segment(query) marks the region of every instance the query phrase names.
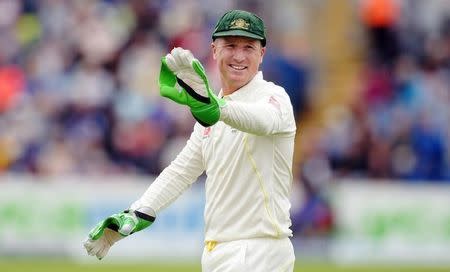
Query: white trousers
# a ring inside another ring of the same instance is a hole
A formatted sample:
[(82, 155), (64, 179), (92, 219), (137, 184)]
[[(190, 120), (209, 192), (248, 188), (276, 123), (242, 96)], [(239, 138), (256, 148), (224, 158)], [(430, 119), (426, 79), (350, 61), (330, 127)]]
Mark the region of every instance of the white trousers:
[(202, 271), (205, 272), (292, 272), (294, 268), (295, 257), (293, 247), (289, 238), (278, 239), (264, 238), (257, 238), (253, 239), (248, 239), (217, 243), (217, 245), (212, 249), (205, 246), (202, 257)]

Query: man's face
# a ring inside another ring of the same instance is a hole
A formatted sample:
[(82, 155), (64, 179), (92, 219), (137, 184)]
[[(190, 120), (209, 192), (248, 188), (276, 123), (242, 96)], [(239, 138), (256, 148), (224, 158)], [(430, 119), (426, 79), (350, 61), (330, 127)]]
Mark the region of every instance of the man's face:
[(256, 74), (264, 56), (265, 50), (260, 41), (246, 37), (230, 36), (217, 38), (212, 44), (213, 56), (218, 65), (220, 73), (224, 95), (230, 94), (248, 83)]

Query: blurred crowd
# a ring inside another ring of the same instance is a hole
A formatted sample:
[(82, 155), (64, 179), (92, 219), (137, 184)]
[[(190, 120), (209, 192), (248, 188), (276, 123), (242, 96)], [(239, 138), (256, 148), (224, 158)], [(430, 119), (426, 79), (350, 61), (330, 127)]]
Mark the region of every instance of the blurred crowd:
[[(158, 174), (174, 157), (184, 144), (191, 131), (194, 121), (186, 109), (160, 97), (157, 83), (161, 58), (177, 45), (191, 50), (197, 58), (204, 63), (214, 86), (219, 86), (210, 53), (211, 34), (216, 20), (223, 12), (236, 6), (233, 2), (223, 3), (216, 1), (158, 1), (136, 0), (71, 1), (51, 0), (32, 1), (1, 0), (0, 8), (0, 172), (27, 173), (38, 175), (80, 174), (93, 175), (130, 174)], [(291, 60), (287, 61), (280, 58), (281, 54), (274, 49), (271, 55), (276, 66), (288, 70), (279, 78), (292, 87), (298, 83), (301, 67)], [(239, 8), (258, 9), (258, 4), (253, 1), (239, 1)], [(291, 89), (299, 93), (299, 85)], [(276, 73), (267, 73), (277, 77)]]
[[(177, 45), (189, 49), (205, 64), (214, 87), (219, 87), (217, 72), (210, 55), (210, 35), (218, 16), (230, 8), (244, 8), (268, 16), (269, 46), (263, 65), (265, 77), (285, 87), (291, 97), (297, 118), (301, 122), (303, 110), (311, 107), (307, 100), (313, 66), (283, 49), (292, 39), (280, 44), (273, 33), (291, 7), (281, 8), (278, 17), (264, 1), (176, 1), (119, 0), (75, 1), (49, 0), (2, 0), (0, 4), (0, 163), (0, 172), (15, 172), (47, 175), (70, 174), (94, 174), (107, 175), (120, 173), (157, 174), (169, 163), (184, 144), (189, 135), (194, 121), (186, 109), (162, 99), (158, 93), (157, 80), (161, 57)], [(313, 180), (335, 176), (355, 176), (409, 180), (450, 180), (450, 80), (449, 70), (450, 24), (448, 5), (442, 0), (428, 1), (360, 0), (358, 5), (359, 21), (367, 39), (366, 62), (360, 76), (362, 96), (336, 113), (341, 117), (327, 129), (314, 144), (316, 151), (303, 161), (302, 175)]]
[(369, 180), (376, 182), (396, 181), (412, 183), (416, 182), (439, 183), (450, 183), (450, 5), (448, 1), (434, 0), (428, 1), (360, 0), (356, 6), (358, 22), (365, 38), (365, 47), (362, 66), (359, 77), (360, 87), (355, 93), (356, 99), (348, 105), (338, 107), (333, 111), (336, 122), (330, 122), (323, 131), (319, 132), (304, 161), (300, 166), (300, 181), (304, 191), (300, 209), (293, 211), (293, 229), (298, 234), (309, 236), (327, 236), (333, 232), (333, 214), (328, 193), (335, 178)]
[(319, 133), (312, 152), (301, 167), (303, 179), (315, 184), (329, 181), (331, 177), (370, 178), (380, 181), (389, 179), (413, 182), (450, 182), (450, 6), (447, 1), (406, 1), (384, 0), (361, 0), (357, 6), (359, 23), (363, 31), (366, 42), (362, 68), (358, 76), (360, 85), (353, 102), (336, 109), (334, 113), (337, 121), (329, 123), (324, 131)]
[(361, 9), (361, 21), (366, 31), (368, 43), (367, 62), (361, 76), (363, 85), (362, 98), (350, 107), (348, 117), (342, 126), (343, 130), (332, 137), (346, 137), (341, 146), (333, 145), (332, 166), (345, 175), (349, 171), (358, 172), (374, 178), (390, 178), (413, 181), (450, 181), (450, 6), (447, 1), (412, 1), (401, 6), (398, 1), (388, 0), (366, 2)]

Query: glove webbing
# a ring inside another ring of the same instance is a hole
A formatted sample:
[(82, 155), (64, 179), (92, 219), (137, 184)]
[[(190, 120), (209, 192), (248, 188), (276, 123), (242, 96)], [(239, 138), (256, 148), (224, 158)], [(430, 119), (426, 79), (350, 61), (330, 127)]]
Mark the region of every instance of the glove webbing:
[(205, 97), (201, 95), (196, 92), (188, 85), (182, 80), (180, 78), (176, 77), (178, 84), (184, 89), (185, 89), (188, 94), (195, 99), (201, 102), (206, 104), (210, 104), (210, 99), (209, 97)]
[[(206, 104), (210, 104), (211, 102), (210, 98), (208, 97), (203, 96), (194, 91), (193, 89), (182, 80), (180, 78), (176, 77), (177, 81), (178, 84), (192, 97), (198, 101)], [(209, 126), (208, 124), (204, 122), (199, 119), (194, 115), (193, 114), (194, 119), (201, 124), (201, 125), (206, 127)]]

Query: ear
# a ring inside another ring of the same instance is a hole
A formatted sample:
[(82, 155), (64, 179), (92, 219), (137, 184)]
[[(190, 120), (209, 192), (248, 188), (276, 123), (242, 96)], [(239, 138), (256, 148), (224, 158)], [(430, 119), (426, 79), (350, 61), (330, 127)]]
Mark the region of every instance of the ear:
[(216, 52), (217, 48), (215, 43), (214, 40), (211, 44), (211, 49), (213, 56), (214, 61), (216, 58)]
[(261, 54), (260, 65), (263, 61), (264, 55), (265, 55), (266, 47), (262, 47), (261, 50)]

